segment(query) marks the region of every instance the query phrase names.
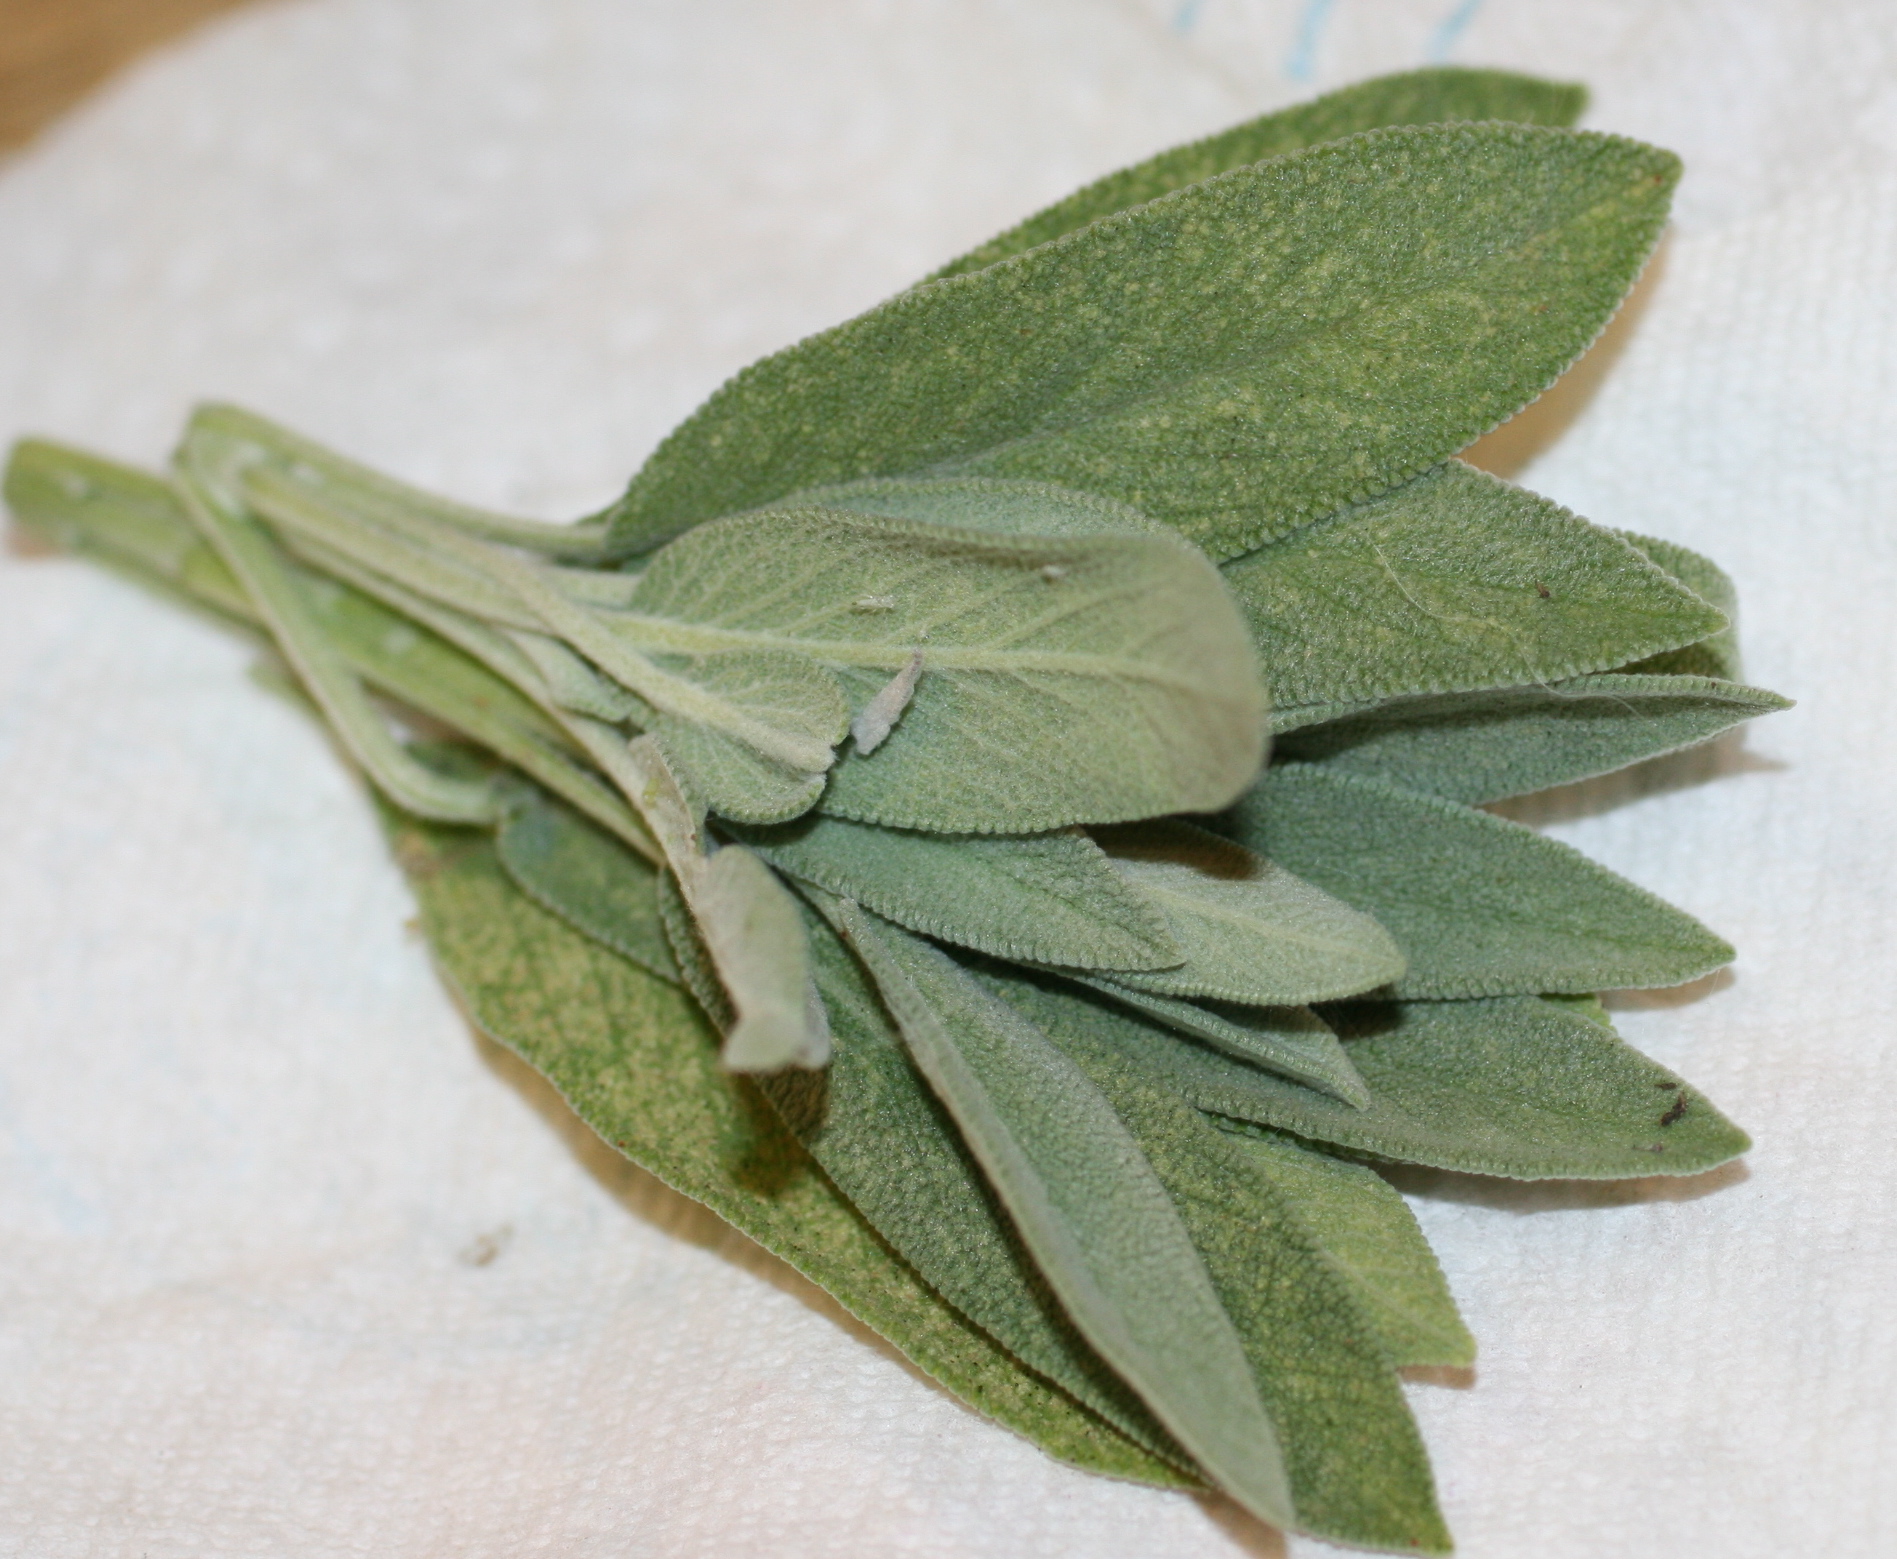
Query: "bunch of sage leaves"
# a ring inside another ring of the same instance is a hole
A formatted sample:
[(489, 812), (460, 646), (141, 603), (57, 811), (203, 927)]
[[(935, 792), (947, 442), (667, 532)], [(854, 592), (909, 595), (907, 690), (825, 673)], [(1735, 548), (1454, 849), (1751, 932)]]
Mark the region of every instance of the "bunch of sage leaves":
[(5, 493), (22, 523), (263, 634), (376, 786), (441, 969), (483, 1026), (547, 1075), (606, 1140), (790, 1261), (962, 1398), (1072, 1463), (1169, 1486), (1217, 1486), (1268, 1522), (1372, 1547), (1440, 1553), (1449, 1543), (1398, 1369), (1469, 1364), (1475, 1348), (1411, 1213), (1373, 1164), (1403, 1163), (1529, 1179), (1695, 1173), (1746, 1150), (1746, 1137), (1688, 1084), (1619, 1041), (1594, 992), (1694, 980), (1732, 952), (1688, 915), (1481, 804), (1598, 774), (1708, 739), (1785, 701), (1739, 681), (1730, 584), (1711, 562), (1672, 544), (1606, 530), (1452, 458), (1547, 387), (1605, 326), (1656, 243), (1678, 165), (1656, 148), (1572, 129), (1581, 90), (1502, 73), (1436, 69), (1371, 81), (1163, 155), (1079, 191), (881, 306), (741, 372), (664, 442), (608, 511), (570, 527), (524, 522), (430, 497), (228, 406), (197, 413), (165, 478), (37, 440), (14, 448)]

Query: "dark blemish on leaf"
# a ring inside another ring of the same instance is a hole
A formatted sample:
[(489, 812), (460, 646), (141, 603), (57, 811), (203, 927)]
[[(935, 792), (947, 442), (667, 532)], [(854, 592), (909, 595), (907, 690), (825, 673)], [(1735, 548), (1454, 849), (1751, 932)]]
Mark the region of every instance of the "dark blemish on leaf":
[(1669, 1127), (1683, 1117), (1687, 1111), (1688, 1105), (1686, 1093), (1681, 1089), (1673, 1103), (1661, 1118), (1659, 1123), (1662, 1128)]
[(1538, 597), (1543, 600), (1547, 600), (1552, 599), (1552, 593), (1546, 585), (1539, 581), (1535, 581), (1535, 587)]

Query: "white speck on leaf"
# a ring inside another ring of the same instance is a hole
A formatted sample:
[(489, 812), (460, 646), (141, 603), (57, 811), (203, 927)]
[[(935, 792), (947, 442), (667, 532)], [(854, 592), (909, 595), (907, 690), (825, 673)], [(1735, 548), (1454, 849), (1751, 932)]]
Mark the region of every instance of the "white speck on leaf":
[(858, 752), (867, 755), (880, 746), (890, 733), (910, 702), (922, 668), (922, 651), (915, 649), (903, 669), (878, 691), (852, 721), (851, 731)]

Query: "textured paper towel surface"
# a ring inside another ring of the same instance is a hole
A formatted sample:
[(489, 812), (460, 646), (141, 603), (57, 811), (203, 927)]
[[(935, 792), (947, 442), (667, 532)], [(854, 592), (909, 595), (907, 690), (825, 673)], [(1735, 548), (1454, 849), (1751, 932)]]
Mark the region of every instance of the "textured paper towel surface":
[[(1897, 1546), (1893, 966), (1892, 686), (1897, 684), (1897, 24), (1884, 4), (1414, 0), (659, 5), (608, 0), (299, 0), (242, 14), (130, 78), (0, 174), (0, 437), (34, 429), (156, 463), (193, 397), (238, 398), (392, 470), (471, 499), (564, 516), (607, 498), (655, 440), (731, 369), (867, 305), (1078, 181), (1184, 137), (1369, 72), (1449, 58), (1588, 78), (1596, 123), (1676, 146), (1690, 169), (1664, 262), (1599, 364), (1490, 444), (1489, 459), (1590, 516), (1713, 551), (1741, 584), (1752, 675), (1803, 700), (1735, 746), (1520, 812), (1709, 920), (1742, 948), (1731, 976), (1619, 1006), (1628, 1037), (1697, 1080), (1759, 1139), (1745, 1167), (1681, 1184), (1525, 1190), (1443, 1175), (1405, 1182), (1483, 1348), (1472, 1382), (1414, 1386), (1450, 1520), (1469, 1559), (1887, 1554)], [(301, 715), (253, 687), (233, 641), (78, 564), (11, 553), (0, 571), (0, 1555), (77, 1556), (930, 1555), (1215, 1556), (1282, 1552), (1279, 1539), (1219, 1506), (1072, 1473), (959, 1407), (765, 1255), (591, 1143), (541, 1085), (471, 1032), (436, 984), (357, 784)]]

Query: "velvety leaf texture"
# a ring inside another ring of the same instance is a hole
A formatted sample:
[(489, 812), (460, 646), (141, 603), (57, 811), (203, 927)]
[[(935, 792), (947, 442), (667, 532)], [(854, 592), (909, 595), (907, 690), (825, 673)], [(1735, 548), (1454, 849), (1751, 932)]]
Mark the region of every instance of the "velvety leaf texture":
[(1690, 917), (1564, 845), (1504, 819), (1387, 784), (1302, 763), (1273, 767), (1227, 818), (1235, 837), (1379, 920), (1403, 950), (1409, 967), (1388, 992), (1403, 998), (1456, 998), (1674, 985), (1699, 977), (1732, 960), (1733, 948)]
[(875, 981), (917, 1064), (949, 1111), (1047, 1281), (1087, 1340), (1137, 1392), (1177, 1440), (1241, 1504), (1273, 1524), (1290, 1524), (1292, 1509), (1279, 1440), (1260, 1402), (1240, 1337), (1166, 1186), (1090, 1076), (1021, 1015), (933, 947), (846, 904), (841, 924)]
[(1727, 628), (1692, 644), (1646, 658), (1631, 670), (1710, 677), (1730, 681), (1740, 681), (1742, 670), (1737, 631), (1737, 591), (1731, 579), (1710, 559), (1676, 543), (1627, 532), (1620, 533), (1637, 547), (1657, 565), (1721, 611), (1729, 619)]
[(1090, 968), (1155, 968), (1180, 962), (1183, 956), (1159, 908), (1124, 879), (1097, 845), (1077, 830), (1023, 836), (943, 835), (882, 828), (820, 815), (773, 829), (743, 830), (739, 835), (769, 862), (793, 876), (860, 903), (911, 930), (1001, 957)]
[(1387, 782), (1444, 799), (1475, 805), (1591, 777), (1711, 739), (1753, 717), (1788, 707), (1788, 701), (1767, 691), (1705, 677), (1609, 673), (1542, 685), (1398, 699), (1282, 735), (1275, 748), (1279, 757)]
[(1724, 616), (1681, 585), (1625, 540), (1580, 519), (1558, 505), (1455, 461), (1221, 567), (1253, 634), (1281, 728), (1307, 706), (1552, 681), (1620, 666), (1631, 659), (1701, 640), (1725, 627)]
[(938, 278), (979, 269), (1076, 230), (1096, 220), (1223, 172), (1322, 143), (1377, 128), (1461, 120), (1494, 120), (1551, 126), (1571, 126), (1586, 104), (1585, 88), (1497, 71), (1441, 67), (1381, 77), (1353, 85), (1166, 152), (1098, 180), (1022, 222), (935, 273)]
[(797, 489), (872, 477), (923, 473), (1002, 476), (1054, 482), (1122, 500), (1175, 527), (1219, 558), (1239, 553), (1437, 464), (1541, 392), (1601, 330), (1656, 241), (1679, 165), (1671, 155), (1627, 140), (1578, 132), (1486, 124), (1381, 130), (1232, 171), (1099, 221), (1006, 262), (919, 288), (743, 371), (662, 444), (609, 515), (620, 546), (637, 551), (706, 518), (767, 503)]
[(679, 1191), (699, 1200), (807, 1276), (957, 1395), (1063, 1459), (1113, 1475), (1174, 1486), (1190, 1481), (1034, 1375), (940, 1298), (875, 1234), (746, 1084), (719, 1071), (716, 1037), (686, 995), (568, 927), (513, 887), (482, 834), (391, 819), (397, 854), (409, 874), (441, 972), (483, 1029), (548, 1077), (581, 1117), (611, 1145)]
[(947, 477), (943, 478), (877, 478), (795, 494), (790, 502), (947, 526), (1012, 535), (1059, 536), (1164, 532), (1165, 528), (1128, 505), (1100, 496), (1041, 482), (985, 477)]
[(1245, 1345), (1246, 1356), (1283, 1443), (1298, 1528), (1343, 1541), (1435, 1553), (1448, 1551), (1449, 1538), (1437, 1511), (1427, 1458), (1375, 1327), (1356, 1303), (1353, 1288), (1329, 1262), (1264, 1164), (1100, 1039), (1088, 1025), (1069, 1022), (1074, 1008), (1040, 1000), (1046, 993), (1016, 981), (999, 985), (1105, 1093), (1172, 1198)]

